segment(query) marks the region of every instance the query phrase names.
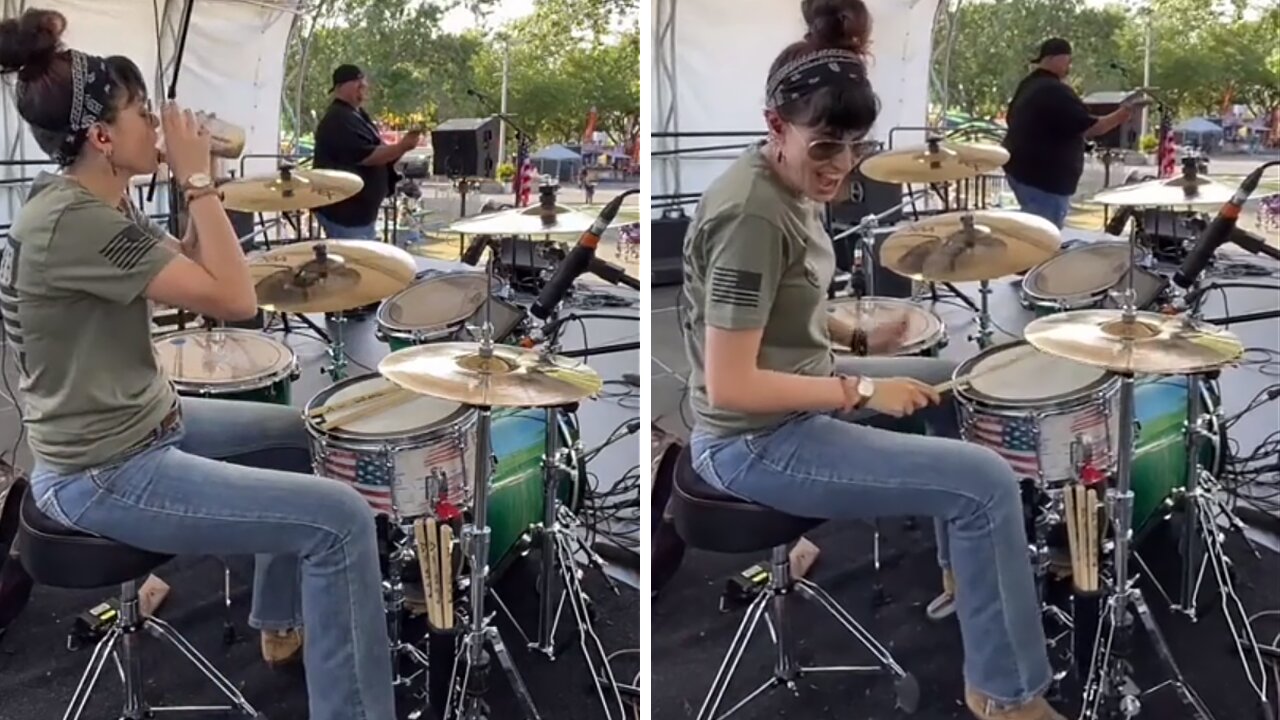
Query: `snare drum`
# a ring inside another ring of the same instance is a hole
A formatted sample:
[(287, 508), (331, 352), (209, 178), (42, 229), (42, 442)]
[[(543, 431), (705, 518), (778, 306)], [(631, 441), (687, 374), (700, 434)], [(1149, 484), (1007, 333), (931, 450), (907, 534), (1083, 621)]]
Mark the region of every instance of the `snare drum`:
[[(501, 286), (494, 285), (492, 294), (486, 274), (460, 272), (441, 274), (425, 278), (384, 301), (378, 310), (376, 335), (394, 351), (417, 345), (436, 342), (467, 341), (472, 339), (466, 325), (479, 308), (483, 313), (485, 299), (502, 292)], [(514, 322), (512, 306), (494, 298), (492, 310), (495, 339), (509, 334), (522, 316), (516, 314)]]
[[(1032, 269), (1023, 278), (1021, 292), (1024, 306), (1042, 316), (1064, 311), (1114, 306), (1109, 300), (1111, 290), (1121, 290), (1127, 287), (1127, 273), (1130, 263), (1130, 248), (1128, 243), (1105, 242), (1076, 247), (1063, 251)], [(1137, 308), (1149, 309), (1167, 287), (1167, 281), (1162, 276), (1138, 266), (1133, 274)]]
[(1024, 341), (987, 349), (957, 367), (954, 378), (979, 374), (1018, 358), (1015, 363), (988, 372), (955, 390), (964, 439), (991, 448), (1003, 457), (1019, 477), (1037, 481), (1043, 488), (1054, 489), (1075, 478), (1073, 446), (1079, 441), (1091, 450), (1093, 468), (1109, 473), (1113, 469), (1118, 431), (1118, 405), (1119, 379), (1100, 369), (1041, 353)]
[[(313, 410), (390, 388), (392, 383), (375, 374), (347, 379), (317, 394), (306, 406), (307, 429), (312, 439), (312, 457), (316, 474), (350, 483), (367, 501), (374, 512), (402, 525), (419, 518), (434, 516), (441, 499), (463, 512), (473, 509), (476, 456), (476, 409), (454, 402), (423, 396), (328, 430), (313, 416)], [(495, 461), (490, 481), (489, 528), (492, 566), (518, 551), (529, 528), (543, 521), (544, 487), (541, 462), (546, 440), (545, 410), (494, 410), (491, 445)], [(579, 472), (559, 490), (561, 499), (576, 510), (585, 488), (585, 469), (574, 459)], [(562, 413), (560, 443), (571, 451), (577, 441), (576, 431)], [(329, 415), (334, 418), (344, 411), (339, 409)]]
[[(477, 410), (455, 402), (422, 396), (336, 427), (323, 427), (323, 417), (314, 415), (325, 406), (333, 405), (396, 387), (377, 374), (347, 379), (321, 391), (306, 405), (306, 425), (312, 440), (313, 463), (317, 474), (348, 482), (364, 497), (374, 511), (402, 523), (433, 515), (438, 504), (445, 501), (462, 511), (469, 507), (472, 494), (471, 478), (475, 467)], [(337, 419), (345, 410), (333, 410), (327, 416)]]
[(232, 328), (221, 328), (212, 330), (194, 329), (174, 332), (161, 336), (153, 342), (158, 366), (166, 372), (180, 395), (263, 402), (286, 405), (291, 403), (291, 385), (299, 376), (299, 365), (295, 354), (289, 347), (261, 332)]
[(916, 356), (937, 357), (947, 344), (946, 328), (941, 319), (930, 311), (908, 300), (884, 297), (865, 297), (860, 299), (850, 298), (838, 298), (829, 301), (827, 307), (827, 324), (833, 350), (839, 354), (851, 353), (854, 331), (859, 328), (870, 334), (878, 328), (900, 320), (906, 320), (906, 331), (899, 346), (881, 354), (893, 356)]

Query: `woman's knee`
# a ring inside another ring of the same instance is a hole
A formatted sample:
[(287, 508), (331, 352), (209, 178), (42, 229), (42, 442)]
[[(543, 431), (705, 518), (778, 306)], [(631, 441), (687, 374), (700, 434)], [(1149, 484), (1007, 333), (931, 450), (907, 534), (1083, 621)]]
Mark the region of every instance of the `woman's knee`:
[(313, 509), (316, 522), (324, 528), (331, 537), (340, 538), (340, 542), (368, 542), (371, 546), (375, 535), (374, 513), (371, 507), (355, 488), (344, 482), (316, 476), (309, 476), (310, 482), (304, 502), (309, 503)]
[(989, 448), (973, 444), (963, 444), (964, 449), (955, 460), (955, 481), (961, 485), (965, 494), (973, 503), (972, 511), (994, 509), (1007, 510), (1020, 507), (1021, 493), (1017, 477), (1006, 460)]

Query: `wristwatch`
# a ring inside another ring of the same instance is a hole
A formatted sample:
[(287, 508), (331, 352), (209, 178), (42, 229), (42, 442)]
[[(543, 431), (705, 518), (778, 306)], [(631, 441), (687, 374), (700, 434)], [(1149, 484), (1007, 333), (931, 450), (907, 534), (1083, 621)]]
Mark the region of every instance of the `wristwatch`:
[(856, 391), (858, 396), (857, 407), (863, 407), (871, 398), (875, 392), (875, 384), (869, 377), (860, 376), (856, 387)]
[(216, 188), (211, 177), (205, 173), (197, 173), (190, 176), (184, 184), (185, 195), (188, 202), (216, 192)]
[[(866, 377), (859, 377), (856, 385), (851, 384), (852, 378), (845, 375), (839, 376), (845, 400), (844, 411), (849, 412), (864, 406), (874, 393), (875, 389), (873, 381)], [(850, 392), (851, 386), (853, 393)]]

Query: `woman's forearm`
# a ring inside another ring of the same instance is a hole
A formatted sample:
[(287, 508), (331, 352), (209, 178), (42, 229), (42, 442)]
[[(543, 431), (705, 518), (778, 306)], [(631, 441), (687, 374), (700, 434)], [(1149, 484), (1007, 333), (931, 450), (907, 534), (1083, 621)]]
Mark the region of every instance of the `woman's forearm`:
[(844, 390), (839, 378), (830, 376), (807, 376), (760, 369), (756, 369), (745, 376), (728, 382), (708, 382), (708, 397), (713, 407), (736, 412), (768, 414), (783, 412), (818, 411), (830, 411), (842, 409), (846, 404)]

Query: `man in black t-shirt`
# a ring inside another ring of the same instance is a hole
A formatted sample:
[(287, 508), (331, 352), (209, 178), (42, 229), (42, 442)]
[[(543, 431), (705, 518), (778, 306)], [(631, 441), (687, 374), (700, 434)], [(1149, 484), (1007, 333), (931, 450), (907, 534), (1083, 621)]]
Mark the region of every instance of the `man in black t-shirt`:
[(315, 214), (327, 237), (337, 239), (376, 239), (378, 210), (399, 179), (393, 165), (417, 145), (421, 136), (421, 131), (410, 131), (396, 144), (384, 144), (372, 120), (363, 107), (367, 98), (369, 86), (364, 74), (355, 65), (341, 65), (333, 73), (332, 101), (316, 130), (314, 168), (352, 172), (360, 176), (364, 183), (361, 192), (343, 201), (317, 209)]
[(1132, 115), (1133, 105), (1127, 104), (1110, 114), (1100, 117), (1093, 116), (1065, 80), (1071, 69), (1071, 46), (1065, 39), (1055, 38), (1043, 42), (1037, 57), (1031, 61), (1036, 67), (1018, 86), (1009, 105), (1007, 116), (1008, 131), (1003, 142), (1011, 157), (1004, 169), (1009, 183), (1023, 211), (1043, 217), (1061, 229), (1070, 208), (1070, 198), (1076, 192), (1084, 165), (1085, 139), (1103, 135), (1127, 120)]

